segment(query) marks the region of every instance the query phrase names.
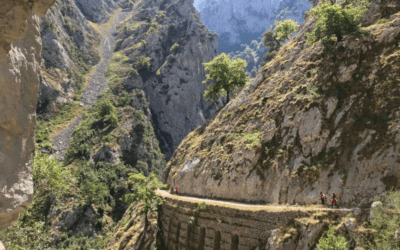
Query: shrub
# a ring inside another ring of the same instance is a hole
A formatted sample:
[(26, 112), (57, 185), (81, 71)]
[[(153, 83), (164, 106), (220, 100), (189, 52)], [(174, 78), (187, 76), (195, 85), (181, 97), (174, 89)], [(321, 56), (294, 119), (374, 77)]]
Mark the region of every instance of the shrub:
[(175, 43), (171, 46), (170, 51), (171, 53), (175, 53), (177, 49), (179, 46), (179, 44), (177, 43)]
[(139, 56), (138, 57), (135, 64), (136, 68), (141, 69), (147, 69), (151, 66), (150, 59), (149, 57)]
[(380, 204), (371, 210), (371, 217), (374, 218), (370, 221), (371, 225), (369, 228), (376, 232), (376, 236), (374, 237), (373, 241), (366, 241), (363, 246), (368, 249), (400, 249), (400, 237), (397, 235), (400, 230), (400, 191), (395, 192), (389, 192), (387, 193), (385, 202)]
[(326, 237), (320, 239), (317, 245), (317, 249), (320, 250), (347, 250), (346, 244), (347, 244), (345, 237), (341, 236), (335, 236), (334, 227), (331, 226), (327, 232), (326, 233)]

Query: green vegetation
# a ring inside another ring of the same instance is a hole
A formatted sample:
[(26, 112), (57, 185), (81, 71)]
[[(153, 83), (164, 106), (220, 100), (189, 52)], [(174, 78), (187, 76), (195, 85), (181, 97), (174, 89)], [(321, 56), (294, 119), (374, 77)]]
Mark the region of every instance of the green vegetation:
[(363, 246), (367, 249), (400, 249), (400, 238), (397, 236), (400, 231), (400, 191), (392, 192), (388, 192), (383, 203), (379, 202), (377, 206), (371, 210), (371, 217), (373, 218), (370, 222), (370, 229), (376, 236), (371, 240), (364, 239)]
[(51, 243), (51, 240), (49, 234), (50, 227), (46, 225), (47, 219), (47, 214), (46, 205), (55, 197), (61, 199), (66, 196), (71, 185), (73, 185), (73, 179), (69, 170), (62, 167), (62, 164), (55, 159), (51, 159), (46, 155), (42, 155), (37, 152), (35, 157), (35, 161), (32, 167), (32, 171), (34, 186), (34, 196), (33, 201), (25, 212), (21, 213), (18, 222), (15, 226), (0, 231), (0, 239), (7, 244), (7, 249), (45, 249), (49, 247)]
[(205, 210), (207, 208), (207, 204), (204, 202), (200, 202), (197, 207), (196, 210), (196, 211)]
[(149, 69), (151, 65), (150, 61), (150, 57), (138, 56), (136, 61), (135, 63), (135, 67), (139, 70), (145, 69)]
[(292, 21), (294, 20), (287, 19), (289, 20), (280, 21), (276, 22), (274, 30), (267, 30), (263, 35), (262, 42), (264, 46), (268, 49), (268, 52), (264, 54), (263, 58), (265, 61), (270, 60), (274, 57), (279, 50), (282, 42), (290, 38), (290, 35), (294, 33), (297, 29), (299, 25), (297, 24), (299, 23)]
[(177, 49), (178, 49), (179, 45), (178, 43), (175, 43), (171, 46), (170, 51), (172, 54), (175, 54)]
[(158, 179), (154, 173), (152, 173), (147, 177), (140, 173), (135, 174), (130, 174), (128, 183), (132, 185), (132, 193), (125, 195), (123, 199), (126, 203), (139, 202), (137, 201), (143, 202), (144, 206), (143, 212), (145, 219), (146, 225), (148, 222), (148, 213), (156, 211), (158, 205), (162, 204), (162, 198), (156, 195), (155, 191), (160, 188), (165, 188), (166, 184), (161, 184)]
[(92, 147), (96, 139), (96, 136), (108, 134), (111, 129), (115, 128), (118, 124), (118, 118), (116, 114), (116, 110), (112, 103), (108, 100), (100, 100), (96, 105), (89, 110), (89, 114), (88, 118), (81, 122), (77, 129), (74, 131), (70, 146), (67, 150), (65, 158), (65, 163), (70, 163), (77, 159), (89, 159), (90, 155), (92, 151)]
[(60, 105), (58, 111), (54, 114), (49, 114), (45, 115), (39, 114), (36, 125), (36, 130), (35, 137), (36, 141), (39, 145), (39, 147), (44, 148), (51, 152), (52, 148), (52, 143), (50, 139), (51, 134), (58, 130), (62, 124), (75, 118), (75, 114), (74, 112), (79, 106), (79, 101), (75, 101), (71, 103), (67, 103)]
[(349, 249), (346, 246), (347, 242), (344, 236), (335, 236), (334, 227), (331, 226), (327, 232), (326, 233), (326, 237), (320, 238), (320, 239), (317, 245), (317, 249), (320, 250), (345, 250)]
[(335, 3), (333, 4), (329, 1), (324, 0), (321, 4), (309, 11), (310, 15), (316, 18), (316, 29), (307, 34), (308, 38), (308, 43), (311, 44), (320, 40), (326, 49), (330, 48), (335, 41), (333, 38), (336, 38), (336, 42), (341, 42), (346, 35), (361, 33), (361, 24), (360, 19), (365, 12), (366, 11), (365, 0), (354, 0), (349, 4), (345, 6)]
[(213, 84), (209, 85), (205, 91), (204, 94), (206, 100), (218, 100), (219, 96), (226, 93), (226, 105), (229, 101), (229, 95), (236, 92), (240, 88), (244, 86), (247, 80), (247, 76), (244, 69), (245, 69), (247, 65), (246, 61), (239, 58), (232, 61), (224, 52), (222, 54), (214, 58), (211, 62), (203, 63), (205, 70), (209, 72), (206, 75), (206, 80), (202, 83), (208, 83), (213, 82)]
[(275, 36), (276, 34), (276, 39), (279, 41), (284, 41), (290, 38), (291, 33), (292, 34), (298, 29), (299, 25), (298, 23), (292, 20), (288, 19), (280, 22), (277, 22), (274, 31)]

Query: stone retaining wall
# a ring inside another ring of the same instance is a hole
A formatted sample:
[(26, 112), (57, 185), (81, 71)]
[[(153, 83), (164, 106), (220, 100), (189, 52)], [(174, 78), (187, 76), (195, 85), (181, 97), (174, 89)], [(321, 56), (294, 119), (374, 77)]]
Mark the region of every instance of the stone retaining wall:
[(164, 242), (168, 250), (246, 250), (261, 249), (266, 249), (272, 231), (289, 227), (294, 224), (295, 219), (310, 217), (314, 220), (319, 218), (322, 212), (324, 214), (322, 220), (328, 218), (338, 219), (353, 211), (349, 209), (332, 210), (328, 209), (317, 209), (313, 211), (305, 211), (291, 207), (286, 209), (283, 205), (280, 212), (256, 209), (252, 210), (236, 209), (213, 205), (208, 205), (204, 210), (198, 210), (196, 203), (177, 200), (168, 197), (164, 197), (165, 201), (161, 208), (160, 215), (160, 219)]

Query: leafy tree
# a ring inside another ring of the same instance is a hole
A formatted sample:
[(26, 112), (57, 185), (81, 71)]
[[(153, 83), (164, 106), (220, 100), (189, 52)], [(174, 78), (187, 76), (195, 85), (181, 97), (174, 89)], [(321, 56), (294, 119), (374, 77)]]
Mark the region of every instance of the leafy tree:
[(298, 23), (290, 19), (285, 20), (280, 22), (277, 22), (274, 32), (276, 36), (277, 40), (282, 41), (288, 40), (291, 34), (292, 34), (298, 29), (299, 25)]
[(308, 38), (308, 43), (311, 44), (320, 40), (325, 47), (328, 48), (332, 42), (332, 38), (336, 36), (336, 41), (339, 42), (343, 40), (344, 36), (357, 33), (361, 31), (361, 24), (360, 19), (366, 10), (365, 0), (356, 0), (345, 6), (324, 0), (321, 4), (309, 11), (310, 15), (316, 18), (316, 28), (311, 32), (307, 34)]
[(163, 188), (167, 185), (159, 183), (158, 179), (154, 173), (152, 173), (147, 177), (140, 173), (136, 173), (129, 176), (128, 184), (132, 184), (132, 193), (125, 195), (123, 199), (126, 203), (130, 203), (139, 201), (143, 202), (144, 206), (143, 213), (145, 217), (145, 223), (148, 224), (148, 212), (156, 210), (158, 205), (162, 203), (162, 199), (154, 192), (159, 188)]
[(345, 237), (338, 235), (340, 236), (335, 236), (334, 227), (331, 226), (327, 232), (326, 233), (326, 237), (320, 239), (317, 245), (317, 249), (320, 250), (347, 250), (346, 244), (347, 244)]
[(239, 58), (232, 61), (224, 52), (222, 54), (214, 58), (211, 62), (203, 63), (205, 70), (209, 72), (206, 76), (206, 80), (202, 82), (204, 83), (215, 82), (208, 86), (204, 93), (205, 99), (208, 100), (217, 100), (219, 96), (225, 93), (226, 95), (226, 103), (230, 102), (229, 101), (229, 95), (237, 90), (237, 88), (243, 87), (246, 83), (247, 77), (245, 70), (247, 63), (243, 60)]
[(83, 163), (80, 167), (79, 172), (79, 176), (78, 176), (80, 184), (80, 193), (83, 199), (87, 205), (93, 204), (103, 209), (107, 207), (107, 200), (109, 197), (109, 190), (107, 186), (104, 182), (101, 182), (99, 178), (97, 173), (87, 164)]
[(371, 225), (370, 228), (377, 233), (372, 243), (368, 241), (364, 244), (366, 249), (400, 249), (400, 237), (398, 237), (400, 230), (400, 191), (395, 192), (388, 192), (384, 203), (379, 203), (376, 207), (371, 210), (371, 217), (374, 218), (370, 221)]
[(268, 53), (264, 54), (263, 59), (267, 61), (268, 60), (272, 59), (280, 48), (282, 42), (290, 38), (290, 34), (291, 35), (296, 31), (299, 26), (297, 22), (293, 21), (294, 20), (286, 19), (288, 20), (274, 22), (276, 26), (275, 26), (274, 30), (267, 30), (263, 35), (262, 42), (264, 46), (268, 49)]

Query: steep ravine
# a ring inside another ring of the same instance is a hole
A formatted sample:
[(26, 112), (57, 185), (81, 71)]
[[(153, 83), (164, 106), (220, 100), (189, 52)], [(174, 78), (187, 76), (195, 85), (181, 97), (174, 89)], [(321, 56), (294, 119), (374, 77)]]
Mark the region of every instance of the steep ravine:
[[(89, 82), (82, 93), (80, 106), (85, 107), (91, 106), (96, 102), (100, 95), (104, 93), (108, 86), (108, 82), (104, 72), (108, 66), (112, 57), (115, 44), (115, 38), (114, 34), (117, 25), (125, 19), (129, 14), (129, 10), (115, 12), (114, 15), (117, 17), (111, 21), (112, 23), (104, 28), (99, 28), (102, 34), (101, 49), (101, 54), (102, 58), (100, 62), (92, 68), (94, 72), (89, 75)], [(80, 114), (71, 125), (53, 137), (53, 148), (58, 159), (62, 160), (64, 159), (65, 151), (69, 146), (69, 142), (75, 129), (79, 124), (82, 118)]]

